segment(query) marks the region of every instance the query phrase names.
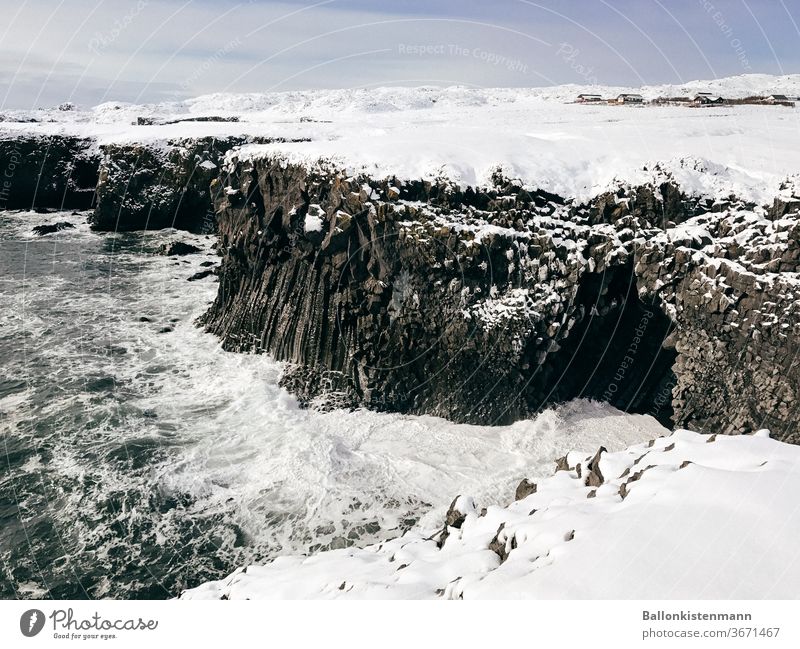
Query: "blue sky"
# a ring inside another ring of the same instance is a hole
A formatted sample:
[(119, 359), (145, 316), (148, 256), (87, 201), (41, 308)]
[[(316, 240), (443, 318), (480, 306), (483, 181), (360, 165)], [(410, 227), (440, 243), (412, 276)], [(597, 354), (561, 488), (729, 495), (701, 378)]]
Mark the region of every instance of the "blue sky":
[(69, 99), (84, 106), (110, 100), (146, 102), (183, 98), (216, 91), (251, 92), (298, 89), (398, 85), (538, 86), (562, 83), (639, 85), (644, 83), (681, 82), (754, 72), (785, 74), (800, 72), (800, 0), (472, 0), (417, 0), (386, 2), (362, 0), (286, 0), (282, 2), (215, 0), (0, 0), (4, 6), (0, 26), (0, 103), (6, 108), (46, 107)]

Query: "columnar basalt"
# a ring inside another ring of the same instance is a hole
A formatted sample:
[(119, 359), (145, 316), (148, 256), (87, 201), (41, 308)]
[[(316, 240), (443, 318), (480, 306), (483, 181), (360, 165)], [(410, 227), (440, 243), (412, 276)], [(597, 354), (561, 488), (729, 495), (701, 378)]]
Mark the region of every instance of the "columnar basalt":
[(548, 404), (582, 396), (604, 400), (629, 411), (650, 413), (664, 423), (717, 432), (744, 433), (766, 426), (783, 439), (797, 441), (798, 348), (800, 291), (798, 284), (800, 182), (789, 178), (771, 204), (760, 206), (731, 197), (714, 201), (689, 196), (664, 172), (656, 184), (620, 187), (584, 203), (511, 182), (497, 173), (488, 187), (462, 187), (447, 181), (415, 181), (349, 176), (330, 164), (288, 164), (278, 153), (250, 159), (239, 150), (251, 137), (203, 138), (148, 144), (107, 144), (62, 135), (0, 140), (0, 164), (12, 177), (1, 198), (6, 209), (86, 209), (93, 206), (92, 226), (101, 230), (176, 228), (207, 232), (218, 227), (223, 258), (218, 298), (202, 321), (233, 351), (263, 351), (289, 363), (282, 382), (306, 404), (324, 408), (342, 406), (437, 415), (464, 422), (499, 424), (525, 417)]
[[(223, 260), (219, 296), (203, 321), (233, 351), (264, 351), (290, 364), (282, 381), (305, 402), (321, 407), (352, 406), (439, 415), (458, 421), (495, 424), (522, 418), (549, 403), (581, 396), (602, 399), (628, 410), (651, 413), (662, 421), (729, 432), (745, 432), (768, 424), (792, 439), (792, 406), (798, 383), (792, 364), (798, 325), (793, 279), (797, 261), (796, 216), (771, 222), (761, 209), (732, 200), (728, 206), (685, 196), (674, 183), (621, 189), (583, 205), (496, 178), (493, 187), (465, 190), (446, 182), (406, 182), (347, 176), (331, 167), (291, 165), (278, 158), (232, 160), (229, 176), (214, 185)], [(735, 248), (740, 215), (750, 215), (774, 248), (765, 262), (756, 247)], [(719, 269), (713, 283), (701, 281), (710, 266)], [(778, 319), (764, 330), (765, 313)]]
[(800, 377), (797, 363), (800, 350), (800, 286), (797, 275), (800, 263), (800, 221), (797, 213), (772, 219), (748, 210), (729, 209), (723, 213), (700, 215), (678, 228), (636, 245), (636, 268), (641, 294), (659, 299), (677, 324), (669, 342), (677, 350), (676, 381), (672, 396), (679, 424), (710, 432), (741, 433), (769, 427), (778, 438), (800, 442), (797, 426)]

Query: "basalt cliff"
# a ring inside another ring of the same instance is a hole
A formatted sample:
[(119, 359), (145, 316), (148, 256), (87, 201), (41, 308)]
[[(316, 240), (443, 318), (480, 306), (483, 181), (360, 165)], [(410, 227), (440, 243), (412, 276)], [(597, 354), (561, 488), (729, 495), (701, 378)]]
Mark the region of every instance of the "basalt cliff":
[(92, 226), (103, 231), (171, 227), (219, 233), (219, 295), (201, 322), (233, 352), (265, 352), (288, 364), (282, 383), (305, 404), (323, 408), (356, 407), (440, 416), (463, 423), (500, 424), (527, 417), (547, 405), (581, 396), (607, 401), (624, 410), (651, 414), (666, 424), (719, 433), (747, 433), (766, 427), (783, 440), (797, 442), (800, 313), (800, 193), (791, 178), (773, 203), (758, 206), (735, 197), (714, 201), (686, 193), (668, 173), (652, 184), (626, 185), (584, 201), (539, 190), (497, 174), (487, 186), (351, 175), (332, 163), (292, 164), (277, 154), (238, 156), (246, 138), (197, 138), (152, 145), (128, 144), (97, 146), (92, 140), (70, 137), (0, 139), (0, 165), (9, 181), (3, 191), (2, 209), (92, 209)]
[(263, 351), (290, 363), (283, 384), (305, 402), (322, 407), (344, 406), (436, 415), (467, 423), (499, 424), (525, 417), (548, 404), (582, 396), (607, 401), (625, 410), (651, 414), (667, 424), (717, 432), (746, 433), (766, 426), (783, 439), (795, 440), (800, 288), (796, 282), (800, 249), (799, 203), (781, 199), (766, 207), (736, 201), (714, 202), (685, 195), (675, 183), (620, 188), (584, 203), (530, 189), (496, 176), (491, 187), (465, 189), (447, 182), (412, 182), (351, 176), (329, 165), (293, 165), (276, 156), (239, 160), (234, 154), (214, 193), (222, 263), (218, 297), (203, 322), (232, 351)]

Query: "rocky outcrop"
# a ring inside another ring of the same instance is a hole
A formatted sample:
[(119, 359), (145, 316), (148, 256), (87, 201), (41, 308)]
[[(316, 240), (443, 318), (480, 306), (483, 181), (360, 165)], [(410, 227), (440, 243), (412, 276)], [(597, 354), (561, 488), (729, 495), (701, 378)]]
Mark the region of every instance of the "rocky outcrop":
[(114, 231), (152, 229), (171, 227), (197, 232), (209, 232), (215, 230), (210, 191), (211, 181), (217, 176), (222, 157), (233, 147), (243, 143), (243, 138), (229, 138), (219, 139), (209, 138), (180, 140), (156, 146), (145, 144), (110, 144), (102, 148), (103, 154), (97, 185), (97, 205), (91, 218), (93, 229)]
[(94, 139), (63, 136), (24, 136), (0, 140), (0, 209), (63, 209), (92, 210), (90, 221), (93, 229), (105, 231), (126, 231), (172, 227), (197, 232), (212, 232), (215, 227), (210, 186), (218, 174), (222, 159), (228, 151), (247, 142), (266, 142), (271, 140), (260, 138), (234, 137), (216, 138), (210, 137), (140, 143), (99, 145)]
[(40, 236), (43, 236), (67, 229), (72, 229), (76, 226), (68, 222), (63, 221), (59, 222), (41, 225), (33, 227), (33, 232)]
[(733, 210), (696, 217), (687, 229), (664, 234), (636, 245), (636, 269), (641, 293), (659, 298), (678, 326), (667, 342), (677, 353), (675, 368), (676, 381), (670, 396), (680, 424), (708, 432), (743, 433), (771, 427), (774, 436), (787, 441), (800, 441), (800, 431), (797, 426), (800, 379), (797, 362), (800, 351), (800, 288), (797, 273), (800, 268), (800, 219), (797, 213), (773, 220), (747, 210)]
[[(462, 191), (448, 184), (377, 182), (275, 163), (243, 163), (216, 197), (224, 256), (219, 297), (205, 320), (209, 329), (221, 335), (228, 350), (263, 350), (294, 364), (284, 377), (285, 385), (307, 402), (323, 406), (356, 406), (440, 415), (456, 421), (493, 424), (514, 421), (550, 403), (581, 396), (601, 396), (629, 344), (627, 327), (617, 336), (618, 321), (638, 323), (647, 312), (660, 337), (666, 336), (669, 320), (637, 301), (630, 254), (621, 255), (615, 227), (588, 238), (590, 219), (603, 219), (600, 208), (562, 218), (570, 210), (555, 196), (510, 187), (489, 192)], [(609, 400), (624, 406), (646, 401), (669, 372), (671, 353), (662, 351), (658, 340), (645, 363), (631, 369)], [(613, 211), (614, 218), (621, 223), (626, 217)], [(531, 218), (540, 224), (530, 230)]]
[(92, 206), (99, 167), (99, 154), (93, 147), (93, 140), (64, 136), (41, 137), (23, 136), (0, 139), (0, 209), (88, 209)]
[[(87, 138), (32, 136), (0, 140), (1, 206), (8, 209), (94, 209), (90, 221), (97, 230), (131, 230), (173, 227), (201, 232), (219, 228), (222, 260), (219, 296), (203, 321), (233, 351), (263, 351), (290, 363), (282, 382), (305, 403), (323, 408), (341, 406), (437, 415), (461, 422), (500, 424), (523, 418), (548, 404), (578, 397), (597, 398), (629, 411), (650, 413), (664, 423), (732, 433), (770, 427), (781, 439), (798, 439), (793, 423), (797, 417), (798, 259), (800, 255), (797, 184), (788, 181), (772, 204), (761, 207), (730, 198), (715, 202), (687, 197), (673, 181), (639, 187), (620, 187), (585, 204), (515, 184), (497, 175), (489, 188), (462, 188), (449, 183), (349, 177), (332, 167), (291, 165), (277, 158), (238, 160), (234, 150), (249, 140), (242, 137), (190, 139), (157, 144), (116, 144), (99, 147)], [(233, 164), (223, 173), (227, 155)]]
[[(202, 321), (232, 351), (264, 351), (290, 363), (282, 382), (305, 403), (321, 408), (342, 406), (438, 415), (460, 422), (499, 424), (525, 417), (548, 404), (581, 396), (605, 400), (625, 410), (652, 414), (663, 422), (740, 433), (767, 425), (793, 440), (792, 407), (798, 383), (792, 364), (798, 313), (784, 275), (797, 271), (796, 232), (788, 226), (795, 218), (774, 221), (733, 199), (725, 206), (684, 196), (674, 184), (621, 189), (583, 205), (496, 178), (494, 187), (463, 190), (449, 184), (349, 177), (333, 168), (295, 166), (278, 159), (234, 160), (228, 177), (214, 185), (222, 259), (219, 296)], [(740, 252), (730, 231), (739, 216), (750, 214), (776, 242), (767, 262), (754, 246)], [(769, 330), (752, 334), (753, 311), (778, 317)], [(718, 267), (717, 289), (701, 279), (724, 258), (729, 262)], [(745, 269), (741, 255), (753, 257)]]
[(196, 246), (180, 241), (176, 241), (168, 244), (163, 244), (159, 249), (159, 253), (169, 256), (182, 256), (199, 253), (203, 250)]

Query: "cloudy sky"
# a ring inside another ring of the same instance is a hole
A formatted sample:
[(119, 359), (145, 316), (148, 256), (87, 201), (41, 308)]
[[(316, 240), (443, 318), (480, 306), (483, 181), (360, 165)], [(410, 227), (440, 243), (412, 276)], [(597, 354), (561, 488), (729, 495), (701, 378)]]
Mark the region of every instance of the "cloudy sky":
[(571, 82), (631, 85), (686, 81), (754, 72), (785, 74), (800, 72), (800, 0), (417, 0), (286, 0), (282, 2), (239, 0), (0, 0), (3, 9), (0, 29), (0, 106), (19, 108), (49, 106), (67, 100), (87, 106), (109, 100), (147, 102), (181, 98), (216, 91), (259, 91), (388, 85), (537, 86)]

